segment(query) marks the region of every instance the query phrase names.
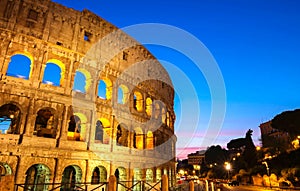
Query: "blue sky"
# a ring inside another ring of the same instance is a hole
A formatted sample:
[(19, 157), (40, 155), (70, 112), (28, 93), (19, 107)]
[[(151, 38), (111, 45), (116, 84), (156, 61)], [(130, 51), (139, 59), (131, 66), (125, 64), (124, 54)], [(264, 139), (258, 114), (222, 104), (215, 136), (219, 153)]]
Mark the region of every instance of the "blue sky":
[[(244, 136), (249, 127), (254, 130), (253, 139), (257, 145), (260, 135), (259, 124), (272, 118), (283, 111), (299, 108), (300, 102), (300, 60), (298, 56), (300, 52), (300, 1), (294, 0), (180, 0), (124, 1), (113, 0), (109, 1), (97, 0), (56, 0), (54, 1), (77, 10), (87, 9), (91, 11), (120, 28), (141, 23), (160, 23), (175, 26), (188, 32), (200, 40), (207, 48), (215, 59), (222, 73), (226, 88), (226, 114), (220, 133), (217, 137), (209, 137), (203, 133), (208, 122), (211, 110), (211, 97), (208, 84), (203, 76), (188, 58), (172, 49), (150, 45), (146, 46), (157, 58), (174, 64), (186, 75), (195, 87), (198, 101), (201, 107), (201, 117), (197, 129), (192, 132), (187, 131), (177, 135), (179, 139), (191, 139), (188, 143), (177, 145), (179, 158), (188, 153), (211, 145), (203, 145), (203, 138), (212, 139), (212, 144), (218, 144), (225, 146), (231, 139)], [(177, 122), (178, 128), (183, 128), (179, 124), (181, 113), (180, 105), (197, 102), (193, 96), (186, 95), (177, 99), (176, 106)], [(194, 115), (192, 107), (189, 118), (200, 118)]]

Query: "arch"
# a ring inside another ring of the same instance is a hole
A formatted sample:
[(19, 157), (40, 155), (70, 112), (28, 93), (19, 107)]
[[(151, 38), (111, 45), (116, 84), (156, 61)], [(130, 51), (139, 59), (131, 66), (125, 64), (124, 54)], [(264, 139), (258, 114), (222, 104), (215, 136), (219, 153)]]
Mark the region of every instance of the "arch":
[[(117, 180), (117, 182), (123, 182), (123, 184), (127, 185), (125, 184), (128, 184), (124, 181), (127, 181), (127, 177), (126, 170), (124, 167), (119, 167), (116, 169), (114, 174)], [(126, 188), (123, 186), (117, 186), (117, 191), (126, 191)]]
[(75, 188), (77, 184), (81, 182), (82, 175), (82, 171), (80, 167), (76, 165), (70, 165), (65, 168), (62, 174), (62, 187), (60, 187), (64, 190), (71, 190)]
[(155, 101), (154, 104), (154, 118), (157, 119), (158, 119), (161, 113), (160, 114), (161, 111), (160, 107), (161, 109), (161, 107), (159, 103), (160, 102)]
[(170, 127), (170, 113), (171, 112), (167, 111), (166, 116), (167, 119), (166, 120), (167, 126)]
[(161, 119), (163, 124), (166, 124), (166, 110), (163, 106), (161, 112)]
[(30, 78), (32, 74), (33, 59), (32, 55), (26, 52), (21, 52), (17, 51), (19, 52), (15, 52), (15, 54), (11, 56), (11, 58), (7, 68), (6, 75), (9, 76), (25, 79), (30, 79)]
[(164, 175), (168, 175), (168, 169), (166, 168), (164, 168), (163, 173)]
[(139, 181), (142, 180), (143, 176), (142, 175), (142, 170), (138, 168), (134, 168), (133, 171), (133, 179), (134, 183), (132, 183), (137, 185), (133, 187), (133, 190), (136, 191), (140, 191), (141, 189), (141, 184), (136, 184), (138, 180)]
[(102, 78), (99, 82), (98, 86), (98, 90), (97, 94), (99, 98), (110, 100), (112, 96), (112, 83), (110, 79), (108, 78)]
[(12, 175), (12, 170), (10, 166), (6, 163), (4, 163), (0, 162), (0, 176)]
[(107, 182), (107, 171), (105, 167), (100, 165), (101, 166), (98, 166), (100, 173), (100, 182)]
[(156, 181), (161, 180), (161, 175), (162, 177), (161, 171), (160, 167), (159, 169), (158, 167), (156, 170)]
[(139, 112), (143, 111), (143, 97), (141, 93), (137, 91), (134, 91), (133, 98), (133, 107)]
[(126, 181), (127, 179), (126, 169), (123, 167), (118, 167), (115, 171), (114, 175), (115, 175), (118, 181)]
[(41, 137), (55, 138), (56, 136), (56, 130), (57, 124), (56, 120), (54, 116), (55, 110), (51, 108), (41, 108), (37, 113), (34, 130), (34, 135)]
[(123, 84), (121, 84), (118, 88), (118, 93), (117, 100), (119, 104), (126, 104), (128, 100), (129, 92), (129, 91), (128, 87)]
[(112, 138), (111, 126), (110, 121), (108, 119), (104, 118), (101, 118), (97, 120), (100, 121), (102, 123), (103, 135), (103, 139), (102, 143), (105, 144), (109, 144), (110, 142), (111, 136)]
[(97, 96), (102, 99), (107, 99), (106, 92), (107, 87), (106, 83), (102, 80), (100, 80), (98, 84), (98, 89)]
[(43, 83), (50, 84), (57, 86), (62, 86), (64, 82), (65, 76), (65, 65), (59, 60), (55, 59), (51, 59), (47, 61), (44, 73), (43, 82)]
[(0, 107), (0, 133), (5, 134), (19, 134), (20, 132), (20, 127), (21, 111), (17, 105), (10, 103), (7, 104), (5, 104)]
[(134, 132), (133, 143), (134, 143), (133, 147), (139, 149), (143, 149), (144, 145), (144, 135), (142, 129), (138, 127), (139, 128), (135, 128)]
[(50, 179), (51, 173), (49, 167), (43, 164), (35, 164), (28, 168), (27, 172), (26, 170), (25, 186), (24, 190), (37, 190), (44, 191), (48, 190), (48, 184)]
[(99, 120), (97, 120), (96, 125), (95, 137), (95, 141), (96, 143), (98, 142), (103, 143), (104, 130), (103, 130), (104, 128), (102, 122)]
[(68, 128), (68, 140), (71, 140), (82, 141), (85, 139), (86, 127), (87, 119), (85, 115), (81, 113), (73, 113), (75, 114), (70, 117), (70, 120)]
[(91, 184), (99, 184), (100, 182), (100, 170), (97, 166), (93, 171), (91, 180)]
[(86, 93), (89, 89), (91, 85), (92, 79), (91, 80), (91, 75), (87, 70), (83, 68), (79, 68), (78, 70), (77, 68), (74, 79), (73, 90), (78, 91), (84, 93)]
[(127, 148), (128, 144), (128, 140), (130, 139), (128, 139), (130, 134), (128, 129), (126, 125), (124, 124), (120, 124), (117, 126), (116, 141), (117, 145), (124, 146), (126, 146)]
[(152, 114), (152, 106), (153, 102), (151, 98), (149, 97), (147, 97), (146, 100), (146, 112), (148, 116), (151, 116)]
[(152, 131), (148, 131), (147, 133), (146, 142), (146, 148), (149, 149), (153, 149), (154, 147), (154, 137)]
[(152, 183), (150, 182), (154, 182), (153, 175), (153, 170), (151, 169), (146, 169), (146, 181)]

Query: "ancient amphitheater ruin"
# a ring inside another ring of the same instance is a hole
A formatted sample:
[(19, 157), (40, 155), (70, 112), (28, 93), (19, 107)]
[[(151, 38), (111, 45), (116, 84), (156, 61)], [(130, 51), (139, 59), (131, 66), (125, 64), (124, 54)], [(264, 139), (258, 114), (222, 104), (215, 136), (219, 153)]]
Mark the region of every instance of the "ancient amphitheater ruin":
[[(0, 190), (33, 190), (37, 191), (52, 190), (72, 190), (75, 185), (85, 186), (86, 190), (90, 190), (98, 185), (105, 184), (112, 175), (126, 186), (131, 186), (141, 180), (151, 183), (158, 182), (164, 174), (168, 176), (170, 187), (175, 183), (175, 149), (176, 137), (174, 133), (174, 91), (168, 74), (158, 61), (140, 44), (116, 27), (88, 10), (78, 11), (47, 0), (0, 0), (0, 9), (0, 141)], [(124, 190), (123, 186), (118, 186), (118, 190)], [(137, 186), (134, 190), (142, 189)]]

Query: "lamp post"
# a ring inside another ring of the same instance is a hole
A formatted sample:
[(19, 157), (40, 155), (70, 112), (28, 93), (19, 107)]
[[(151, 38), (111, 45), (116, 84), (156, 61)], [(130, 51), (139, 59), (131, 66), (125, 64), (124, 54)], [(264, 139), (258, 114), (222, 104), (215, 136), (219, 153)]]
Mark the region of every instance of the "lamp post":
[(270, 177), (270, 174), (268, 164), (266, 161), (262, 162), (262, 164), (264, 164), (266, 166), (268, 178), (269, 178), (269, 184), (271, 189), (272, 189)]
[(225, 162), (225, 169), (227, 170), (228, 174), (228, 182), (230, 180), (230, 176), (229, 172), (230, 174), (231, 164), (229, 162)]

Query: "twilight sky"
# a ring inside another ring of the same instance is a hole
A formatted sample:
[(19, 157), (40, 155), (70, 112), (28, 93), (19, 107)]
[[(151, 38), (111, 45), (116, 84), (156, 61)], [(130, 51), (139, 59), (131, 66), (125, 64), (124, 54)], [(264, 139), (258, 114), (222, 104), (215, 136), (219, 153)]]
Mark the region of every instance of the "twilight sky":
[[(77, 10), (88, 9), (116, 26), (122, 28), (138, 24), (150, 23), (165, 24), (182, 30), (202, 42), (207, 51), (215, 60), (226, 88), (226, 109), (224, 121), (221, 116), (211, 120), (219, 121), (218, 127), (208, 126), (212, 111), (217, 110), (211, 106), (219, 101), (212, 98), (213, 93), (218, 94), (219, 87), (209, 81), (206, 75), (214, 77), (212, 72), (208, 74), (196, 63), (191, 60), (188, 52), (183, 53), (176, 49), (155, 44), (145, 45), (155, 57), (159, 59), (167, 69), (173, 81), (177, 96), (175, 100), (176, 122), (176, 131), (178, 139), (177, 150), (177, 156), (181, 158), (194, 151), (218, 144), (225, 147), (232, 138), (244, 137), (247, 130), (251, 128), (254, 132), (252, 137), (256, 145), (260, 144), (259, 140), (260, 136), (259, 124), (272, 119), (275, 115), (287, 110), (292, 110), (300, 107), (300, 60), (298, 56), (300, 52), (300, 1), (296, 0), (166, 0), (139, 1), (135, 0), (126, 1), (112, 0), (108, 1), (100, 0), (54, 0), (54, 1)], [(169, 37), (183, 46), (190, 44), (177, 37), (171, 36)], [(191, 45), (191, 50), (202, 49)], [(139, 38), (134, 33), (128, 33), (135, 38)], [(153, 33), (154, 37), (162, 34)], [(216, 71), (216, 78), (220, 78)]]

